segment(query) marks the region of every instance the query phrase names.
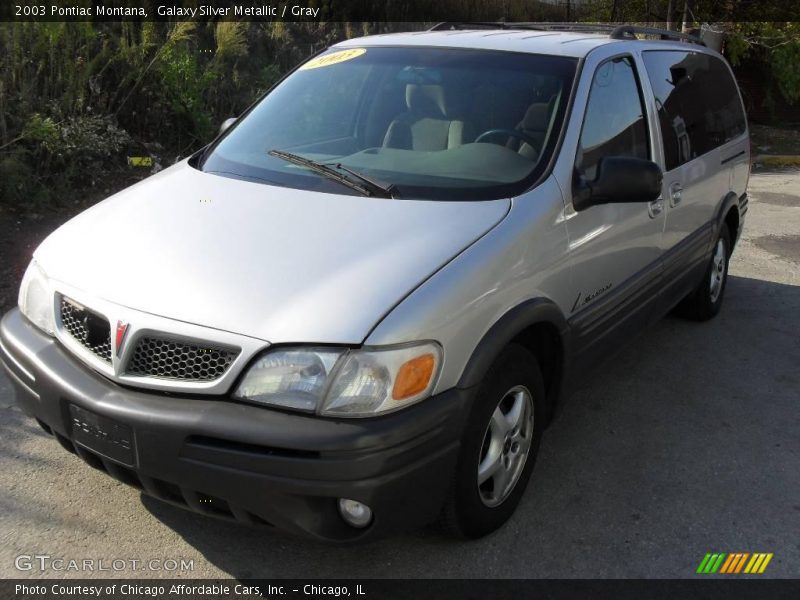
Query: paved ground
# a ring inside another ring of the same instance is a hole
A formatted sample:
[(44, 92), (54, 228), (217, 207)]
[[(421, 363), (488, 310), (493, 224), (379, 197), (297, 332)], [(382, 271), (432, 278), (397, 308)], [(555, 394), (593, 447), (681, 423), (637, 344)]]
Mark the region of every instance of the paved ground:
[[(759, 551), (776, 553), (766, 575), (800, 578), (800, 371), (800, 172), (755, 175), (750, 182), (752, 199), (745, 235), (734, 259), (723, 313), (713, 323), (695, 324), (669, 317), (627, 349), (586, 389), (570, 398), (559, 420), (547, 431), (532, 483), (511, 523), (496, 534), (477, 542), (457, 543), (427, 531), (358, 548), (332, 548), (280, 535), (233, 526), (163, 505), (91, 469), (66, 452), (14, 407), (7, 380), (0, 378), (0, 577), (25, 576), (13, 568), (16, 555), (42, 553), (71, 559), (194, 559), (194, 576), (280, 577), (690, 577), (705, 552)], [(123, 572), (128, 576), (156, 576), (160, 573)], [(75, 575), (50, 571), (51, 576)]]

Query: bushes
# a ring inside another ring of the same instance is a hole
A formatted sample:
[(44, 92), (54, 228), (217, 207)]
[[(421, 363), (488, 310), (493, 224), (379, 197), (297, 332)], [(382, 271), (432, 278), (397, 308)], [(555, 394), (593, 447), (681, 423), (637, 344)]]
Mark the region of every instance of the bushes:
[(796, 106), (800, 101), (800, 23), (794, 22), (775, 23), (771, 22), (741, 22), (733, 25), (726, 41), (726, 53), (734, 68), (747, 65), (751, 71), (756, 71), (760, 74), (759, 89), (760, 102), (752, 108), (768, 110), (771, 114), (780, 101)]
[[(109, 167), (119, 157), (120, 151), (131, 144), (130, 136), (118, 127), (109, 115), (44, 116), (35, 112), (27, 122), (13, 149), (0, 158), (0, 196), (5, 204), (29, 206), (55, 204), (64, 197), (64, 189), (69, 189), (79, 182), (92, 183), (98, 173)], [(51, 108), (51, 115), (58, 115), (58, 108)]]
[(118, 128), (109, 115), (78, 115), (65, 117), (58, 122), (54, 122), (52, 117), (43, 117), (37, 113), (32, 116), (25, 128), (25, 138), (32, 143), (32, 152), (37, 159), (37, 164), (69, 172), (83, 172), (95, 162), (107, 159), (131, 142), (127, 132)]
[(281, 74), (313, 52), (349, 34), (360, 35), (365, 30), (338, 23), (142, 23), (124, 22), (120, 23), (0, 23), (0, 205), (22, 207), (56, 205), (77, 194), (106, 172), (124, 168), (126, 154), (145, 155), (158, 148), (164, 165), (189, 154), (212, 138), (220, 121), (240, 113), (279, 78)]

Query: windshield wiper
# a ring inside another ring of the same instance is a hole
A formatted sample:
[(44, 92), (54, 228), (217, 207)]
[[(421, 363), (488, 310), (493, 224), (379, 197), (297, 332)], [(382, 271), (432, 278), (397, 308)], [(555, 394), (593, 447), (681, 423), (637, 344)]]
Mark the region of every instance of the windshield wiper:
[(387, 183), (382, 181), (365, 175), (349, 168), (340, 163), (336, 163), (335, 168), (343, 171), (358, 179), (368, 186), (372, 190), (378, 190), (383, 197), (390, 198), (394, 198), (397, 192), (397, 186), (392, 183)]
[[(356, 172), (338, 163), (334, 168), (305, 157), (273, 148), (268, 154), (294, 164), (305, 167), (319, 174), (357, 191), (366, 196), (375, 196), (385, 198), (393, 198), (396, 188), (393, 184), (387, 185)], [(343, 171), (362, 182), (358, 183), (338, 171)]]

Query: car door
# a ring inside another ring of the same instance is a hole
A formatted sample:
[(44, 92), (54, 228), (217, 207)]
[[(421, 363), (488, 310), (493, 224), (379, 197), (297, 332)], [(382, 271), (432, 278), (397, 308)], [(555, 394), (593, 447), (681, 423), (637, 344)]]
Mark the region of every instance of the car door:
[[(638, 203), (611, 203), (592, 206), (576, 212), (570, 200), (574, 195), (569, 192), (566, 213), (574, 302), (568, 319), (574, 331), (576, 362), (589, 365), (648, 323), (653, 313), (661, 271), (661, 238), (664, 220), (662, 200)], [(648, 115), (635, 62), (631, 55), (625, 54), (602, 61), (593, 72), (575, 155), (573, 185), (576, 177), (594, 179), (600, 159), (611, 156), (626, 156), (652, 160), (653, 152), (650, 129), (654, 120)]]
[(662, 309), (667, 310), (694, 289), (706, 267), (714, 232), (714, 220), (721, 202), (730, 189), (731, 163), (747, 155), (746, 126), (739, 96), (727, 66), (719, 59), (706, 53), (680, 50), (644, 50), (642, 58), (652, 91), (660, 132), (666, 220), (663, 239), (664, 255), (664, 285), (662, 293)]

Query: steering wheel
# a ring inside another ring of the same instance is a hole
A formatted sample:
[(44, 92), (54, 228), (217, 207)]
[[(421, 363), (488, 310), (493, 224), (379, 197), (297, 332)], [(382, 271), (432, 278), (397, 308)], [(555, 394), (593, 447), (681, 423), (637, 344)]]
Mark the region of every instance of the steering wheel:
[(517, 130), (496, 128), (498, 129), (490, 129), (482, 133), (475, 139), (475, 143), (481, 143), (486, 138), (497, 135), (503, 135), (516, 138), (528, 144), (535, 149), (538, 145), (537, 141), (526, 134)]

